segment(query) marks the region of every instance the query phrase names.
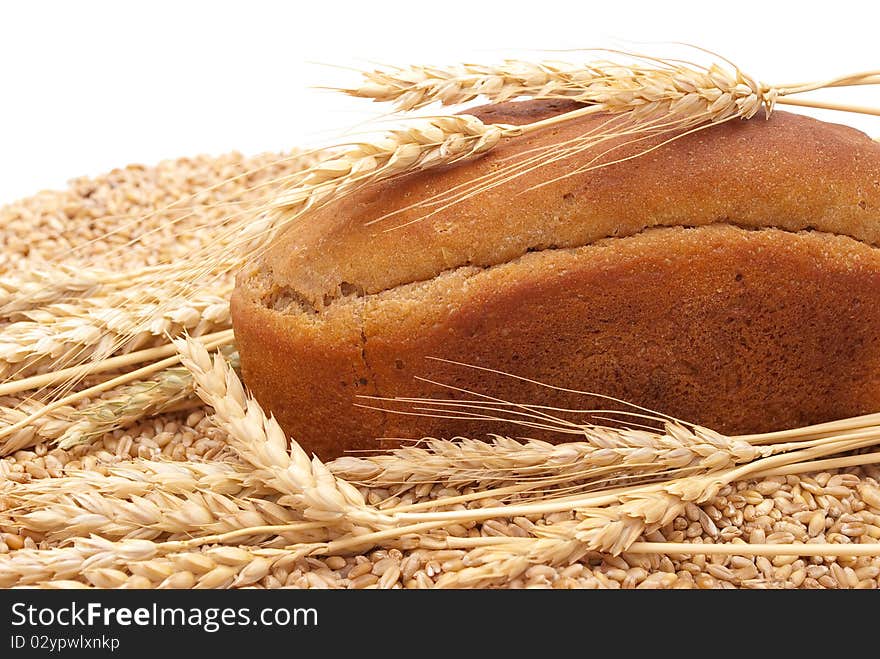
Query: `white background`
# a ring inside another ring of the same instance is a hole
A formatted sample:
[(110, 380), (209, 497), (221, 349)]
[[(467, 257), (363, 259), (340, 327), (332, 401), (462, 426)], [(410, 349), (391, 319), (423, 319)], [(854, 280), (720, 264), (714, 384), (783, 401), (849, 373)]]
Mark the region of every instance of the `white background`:
[[(365, 66), (369, 63), (453, 63), (464, 60), (494, 62), (508, 55), (567, 58), (565, 54), (533, 51), (613, 46), (650, 53), (663, 48), (662, 42), (687, 42), (720, 52), (753, 76), (770, 83), (797, 82), (880, 67), (880, 10), (877, 2), (687, 2), (626, 0), (618, 2), (487, 1), (384, 2), (329, 0), (314, 2), (192, 2), (176, 1), (129, 2), (0, 0), (0, 204), (45, 188), (59, 188), (72, 176), (98, 173), (133, 162), (152, 163), (167, 158), (204, 153), (278, 151), (295, 145), (331, 142), (345, 129), (379, 112), (379, 106), (307, 87), (355, 79), (350, 72), (309, 63)], [(821, 117), (853, 125), (880, 136), (880, 118), (821, 112)], [(860, 88), (842, 98), (880, 107), (880, 88)]]

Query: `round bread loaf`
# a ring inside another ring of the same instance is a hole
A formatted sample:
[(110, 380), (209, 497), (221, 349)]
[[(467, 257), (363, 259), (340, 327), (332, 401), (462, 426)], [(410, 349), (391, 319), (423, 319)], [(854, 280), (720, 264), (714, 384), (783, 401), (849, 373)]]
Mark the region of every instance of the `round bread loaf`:
[[(659, 145), (666, 137), (626, 144), (622, 139), (556, 159), (561, 147), (598, 128), (607, 117), (577, 118), (503, 143), (479, 159), (374, 184), (326, 205), (285, 232), (271, 248), (241, 269), (232, 301), (232, 314), (245, 382), (256, 397), (304, 447), (327, 459), (346, 451), (385, 448), (402, 439), (506, 434), (562, 441), (567, 435), (485, 421), (396, 414), (359, 407), (376, 403), (360, 396), (474, 398), (465, 392), (441, 388), (424, 378), (513, 402), (580, 410), (622, 406), (558, 388), (601, 393), (728, 433), (770, 431), (880, 410), (880, 146), (855, 129), (778, 111), (770, 119), (734, 120)], [(526, 101), (469, 110), (485, 121), (523, 124), (574, 108), (569, 102)], [(544, 163), (512, 178), (504, 173), (538, 155)], [(515, 378), (428, 359), (441, 358), (515, 374)], [(558, 389), (537, 386), (521, 378), (551, 383)], [(588, 165), (596, 161), (620, 161), (598, 169)]]

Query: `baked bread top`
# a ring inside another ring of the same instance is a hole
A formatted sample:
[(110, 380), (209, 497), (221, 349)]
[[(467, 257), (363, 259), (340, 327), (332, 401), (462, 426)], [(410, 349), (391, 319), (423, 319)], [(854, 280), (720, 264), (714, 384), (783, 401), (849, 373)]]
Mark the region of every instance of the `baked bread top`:
[[(562, 156), (562, 146), (608, 126), (609, 115), (576, 118), (521, 137), (509, 138), (487, 154), (464, 163), (407, 175), (373, 184), (326, 205), (291, 226), (269, 250), (243, 269), (239, 277), (240, 293), (278, 311), (294, 310), (319, 313), (337, 298), (378, 293), (404, 284), (432, 279), (440, 273), (464, 266), (488, 267), (513, 260), (528, 252), (586, 245), (603, 238), (629, 236), (654, 226), (698, 226), (722, 222), (746, 228), (776, 227), (790, 231), (811, 229), (848, 236), (873, 245), (880, 245), (880, 145), (856, 129), (779, 111), (767, 119), (733, 120), (680, 137), (659, 149), (629, 158), (669, 139), (669, 135), (628, 144), (616, 138), (597, 148)], [(569, 101), (525, 101), (486, 106), (468, 111), (486, 122), (523, 124), (578, 107)], [(510, 167), (524, 168), (528, 158), (538, 156), (545, 163), (509, 180)], [(622, 160), (610, 166), (585, 170), (602, 151), (599, 161)], [(477, 184), (508, 178), (507, 182), (477, 191)]]

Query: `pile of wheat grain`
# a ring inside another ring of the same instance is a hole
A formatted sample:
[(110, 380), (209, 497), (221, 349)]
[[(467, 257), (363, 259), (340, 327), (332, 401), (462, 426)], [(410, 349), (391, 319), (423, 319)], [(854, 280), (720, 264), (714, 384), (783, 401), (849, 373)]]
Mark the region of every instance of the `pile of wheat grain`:
[[(688, 501), (667, 521), (644, 534), (643, 541), (703, 544), (727, 543), (728, 553), (663, 554), (638, 541), (618, 556), (594, 551), (555, 532), (584, 521), (564, 504), (531, 513), (535, 492), (522, 488), (522, 475), (559, 474), (577, 467), (588, 446), (527, 445), (498, 438), (495, 444), (435, 442), (432, 463), (404, 451), (374, 459), (346, 458), (329, 464), (331, 475), (283, 456), (281, 468), (263, 454), (252, 457), (262, 468), (245, 467), (236, 445), (236, 428), (209, 419), (211, 409), (187, 392), (174, 410), (148, 418), (115, 416), (124, 426), (61, 449), (53, 440), (78, 421), (77, 410), (100, 409), (102, 401), (125, 406), (134, 392), (117, 387), (77, 401), (44, 417), (39, 433), (29, 426), (14, 436), (23, 447), (0, 458), (0, 587), (36, 584), (67, 587), (265, 587), (420, 588), (440, 586), (591, 588), (877, 588), (880, 557), (860, 554), (856, 547), (880, 543), (880, 468), (871, 465), (733, 480), (699, 505)], [(78, 179), (67, 191), (43, 193), (0, 209), (1, 277), (40, 268), (53, 259), (135, 267), (184, 256), (212, 236), (198, 230), (219, 213), (263, 202), (285, 178), (303, 166), (294, 156), (228, 157), (172, 160), (155, 167), (129, 167), (95, 179)], [(431, 510), (437, 501), (452, 516), (459, 512), (462, 521), (448, 520), (426, 533), (392, 534), (364, 549), (347, 539), (311, 556), (284, 548), (287, 542), (303, 543), (313, 525), (316, 546), (326, 541), (321, 513), (305, 520), (300, 513), (306, 504), (327, 516), (343, 514), (360, 534), (382, 533), (381, 511)], [(798, 556), (733, 552), (738, 543), (760, 546), (803, 542), (841, 545), (853, 555)], [(21, 419), (23, 393), (2, 398), (5, 425)], [(352, 492), (327, 483), (333, 474), (365, 483)], [(169, 230), (168, 216), (182, 218)], [(113, 248), (138, 240), (122, 252)]]

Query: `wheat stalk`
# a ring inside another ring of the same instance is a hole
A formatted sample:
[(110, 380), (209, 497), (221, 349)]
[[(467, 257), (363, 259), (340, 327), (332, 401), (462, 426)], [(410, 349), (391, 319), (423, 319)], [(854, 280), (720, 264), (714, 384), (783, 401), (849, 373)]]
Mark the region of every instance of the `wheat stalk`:
[(73, 407), (67, 406), (62, 406), (50, 413), (43, 413), (45, 404), (32, 400), (24, 400), (17, 403), (15, 407), (0, 406), (0, 422), (7, 427), (16, 427), (0, 445), (0, 456), (9, 455), (47, 439), (51, 440), (61, 437), (67, 430), (71, 423), (71, 418), (75, 411)]
[(500, 65), (462, 64), (448, 67), (426, 66), (391, 67), (385, 69), (362, 72), (363, 83), (355, 87), (336, 89), (350, 96), (369, 99), (379, 102), (393, 102), (398, 109), (408, 111), (421, 108), (435, 102), (445, 105), (458, 105), (482, 97), (497, 103), (523, 96), (534, 98), (570, 98), (581, 93), (585, 86), (604, 75), (598, 68), (561, 62), (527, 62), (515, 60), (507, 60)]
[[(459, 438), (455, 441), (426, 438), (420, 441), (421, 446), (395, 449), (388, 454), (361, 458), (345, 457), (335, 460), (334, 469), (362, 482), (373, 484), (415, 483), (443, 481), (458, 485), (477, 480), (483, 482), (551, 478), (560, 481), (606, 478), (623, 473), (634, 478), (685, 471), (714, 471), (771, 454), (772, 449), (755, 446), (743, 440), (728, 437), (699, 426), (689, 426), (671, 419), (657, 419), (664, 427), (661, 431), (610, 427), (566, 421), (549, 413), (547, 408), (496, 400), (448, 400), (413, 398), (369, 399), (411, 404), (416, 415), (446, 418), (501, 422), (533, 428), (583, 436), (586, 441), (556, 444), (530, 439), (522, 441), (495, 435), (490, 443)], [(408, 412), (381, 407), (376, 409), (404, 414)], [(788, 450), (790, 446), (780, 446), (777, 450)]]
[[(154, 368), (157, 361), (176, 355), (176, 349), (173, 344), (169, 344), (144, 349), (86, 364), (68, 367), (0, 384), (0, 396), (8, 396), (29, 391), (38, 391), (51, 386), (64, 391), (70, 382), (77, 382), (88, 376), (121, 370), (133, 365), (151, 362), (146, 368), (153, 372), (157, 372), (162, 369)], [(222, 330), (198, 338), (214, 347), (232, 345), (234, 338), (233, 330)], [(134, 381), (139, 378), (133, 376), (127, 382)], [(175, 358), (170, 364), (180, 361)]]
[(118, 497), (126, 497), (130, 495), (143, 495), (156, 489), (173, 494), (183, 494), (200, 490), (205, 490), (233, 496), (248, 487), (257, 486), (246, 466), (229, 460), (183, 461), (156, 459), (134, 458), (107, 465), (104, 473), (86, 470), (66, 470), (63, 477), (36, 480), (16, 487), (39, 496), (83, 491), (96, 492)]
[[(620, 528), (606, 529), (607, 524), (592, 524), (589, 520), (594, 517), (642, 524), (647, 517), (657, 518), (659, 508), (654, 508), (644, 499), (656, 496), (664, 507), (687, 502), (703, 502), (711, 498), (724, 486), (732, 482), (779, 467), (790, 469), (806, 460), (875, 445), (880, 435), (880, 429), (876, 428), (870, 432), (846, 434), (806, 444), (800, 449), (763, 458), (718, 472), (649, 484), (623, 487), (586, 494), (512, 505), (440, 512), (400, 512), (395, 514), (397, 524), (485, 520), (497, 516), (504, 517), (537, 515), (574, 510), (582, 511), (588, 523), (582, 530), (591, 532), (598, 528), (605, 535), (585, 534), (584, 539), (595, 537), (594, 549), (613, 547), (620, 535)], [(609, 517), (609, 506), (618, 506), (615, 514)]]
[(72, 547), (45, 549), (20, 549), (9, 554), (0, 555), (0, 587), (31, 585), (51, 579), (74, 579), (89, 567), (96, 567), (152, 558), (158, 552), (155, 543), (145, 540), (132, 539), (116, 542), (95, 537), (76, 539)]
[(607, 112), (639, 110), (662, 104), (675, 116), (700, 115), (703, 120), (721, 121), (731, 116), (751, 119), (763, 106), (770, 114), (780, 95), (797, 92), (785, 86), (768, 86), (736, 68), (732, 71), (715, 64), (705, 67), (653, 60), (649, 63), (602, 61), (578, 65), (561, 62), (544, 62), (536, 63), (508, 60), (497, 66), (465, 64), (447, 68), (415, 66), (363, 73), (366, 85), (339, 90), (346, 94), (381, 101), (394, 101), (402, 109), (411, 110), (438, 101), (446, 105), (460, 104), (481, 96), (494, 103), (522, 96), (544, 99), (561, 98), (598, 106)]
[(425, 118), (406, 122), (405, 126), (387, 133), (381, 140), (356, 144), (339, 152), (336, 157), (304, 170), (302, 179), (293, 190), (282, 193), (272, 205), (276, 209), (301, 212), (332, 196), (341, 195), (359, 185), (413, 171), (435, 167), (478, 155), (492, 149), (504, 135), (503, 130), (493, 124), (485, 124), (477, 118), (469, 115), (456, 115)]
[(0, 278), (0, 318), (11, 320), (21, 320), (27, 311), (42, 309), (56, 303), (64, 303), (75, 299), (79, 301), (121, 294), (139, 287), (150, 287), (158, 279), (179, 275), (189, 270), (189, 264), (178, 262), (133, 268), (120, 273), (102, 268), (67, 265), (63, 263), (42, 266)]
[(60, 265), (52, 269), (36, 268), (11, 276), (0, 277), (0, 318), (15, 318), (16, 314), (48, 304), (62, 301), (70, 296), (91, 295), (101, 287), (101, 280), (109, 276), (106, 271), (79, 272), (73, 268)]

